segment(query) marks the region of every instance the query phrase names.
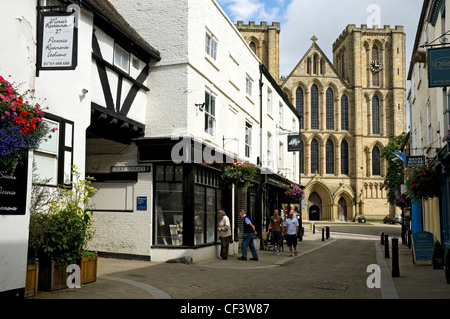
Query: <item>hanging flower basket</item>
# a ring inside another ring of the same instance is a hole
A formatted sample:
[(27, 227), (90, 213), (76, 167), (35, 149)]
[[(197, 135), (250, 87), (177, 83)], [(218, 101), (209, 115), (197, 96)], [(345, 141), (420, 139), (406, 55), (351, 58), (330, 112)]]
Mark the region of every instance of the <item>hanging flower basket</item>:
[(406, 193), (400, 193), (397, 198), (395, 198), (394, 202), (395, 206), (402, 208), (406, 208), (411, 207), (411, 200), (410, 196)]
[(299, 185), (290, 185), (290, 186), (285, 192), (286, 197), (293, 200), (297, 200), (301, 199), (304, 193), (303, 189), (301, 189)]
[(230, 187), (234, 185), (238, 192), (246, 192), (248, 188), (252, 185), (252, 180), (256, 177), (257, 173), (257, 168), (249, 163), (239, 162), (235, 160), (233, 164), (229, 165), (226, 167), (222, 176), (224, 183)]
[(438, 197), (441, 193), (441, 189), (442, 183), (441, 174), (433, 167), (426, 165), (421, 167), (415, 168), (406, 183), (407, 188), (412, 197), (416, 199), (426, 199), (434, 197)]
[(28, 150), (33, 150), (37, 148), (49, 130), (43, 121), (44, 115), (43, 111), (38, 103), (30, 103), (27, 99), (35, 99), (30, 95), (34, 92), (30, 90), (23, 94), (19, 94), (12, 84), (0, 76), (0, 171), (9, 175), (13, 174), (18, 163), (27, 156)]
[(418, 49), (414, 54), (412, 60), (413, 63), (426, 63), (427, 58), (426, 51), (427, 50), (422, 49)]

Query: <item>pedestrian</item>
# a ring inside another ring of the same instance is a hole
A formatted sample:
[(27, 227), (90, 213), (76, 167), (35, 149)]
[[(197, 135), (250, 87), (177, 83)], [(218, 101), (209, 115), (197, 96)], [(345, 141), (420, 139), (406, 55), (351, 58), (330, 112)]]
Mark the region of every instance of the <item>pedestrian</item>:
[(228, 256), (229, 245), (231, 237), (231, 228), (229, 219), (226, 215), (225, 211), (221, 209), (218, 213), (219, 220), (218, 224), (218, 228), (219, 236), (221, 244), (220, 255), (218, 258), (221, 260), (225, 260), (229, 257)]
[(242, 219), (243, 219), (244, 231), (243, 239), (242, 244), (242, 256), (237, 259), (242, 260), (247, 260), (247, 248), (250, 248), (251, 253), (253, 258), (249, 258), (251, 259), (249, 260), (258, 261), (258, 256), (256, 250), (255, 245), (253, 241), (253, 236), (258, 234), (257, 233), (257, 232), (250, 216), (246, 215), (246, 213), (243, 209), (239, 213)]
[(295, 217), (294, 219), (294, 213), (292, 209), (289, 213), (289, 218), (285, 220), (284, 226), (286, 238), (287, 246), (288, 246), (290, 251), (290, 255), (288, 256), (292, 257), (292, 247), (294, 247), (294, 253), (296, 257), (297, 255), (297, 249), (296, 251), (297, 243), (297, 234), (299, 229), (299, 225), (298, 221)]
[(272, 231), (272, 236), (271, 236), (274, 254), (276, 251), (276, 255), (279, 255), (280, 245), (280, 243), (282, 239), (283, 225), (284, 225), (283, 220), (281, 216), (279, 216), (279, 211), (280, 210), (276, 209), (274, 210), (274, 214), (275, 215), (271, 216), (268, 228), (267, 233), (271, 233), (269, 232)]

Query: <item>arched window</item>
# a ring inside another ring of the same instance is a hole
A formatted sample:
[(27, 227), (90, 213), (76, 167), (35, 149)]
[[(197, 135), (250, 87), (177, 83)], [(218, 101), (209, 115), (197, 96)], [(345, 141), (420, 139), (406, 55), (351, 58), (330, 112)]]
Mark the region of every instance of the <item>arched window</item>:
[(319, 172), (319, 144), (317, 140), (315, 139), (313, 139), (311, 143), (311, 173), (314, 174), (317, 172)]
[(349, 107), (348, 103), (348, 99), (347, 95), (344, 94), (341, 99), (341, 130), (348, 130), (349, 128), (349, 111), (348, 107)]
[(374, 95), (372, 99), (372, 133), (375, 134), (380, 134), (380, 117), (379, 106), (380, 108), (379, 97), (376, 95)]
[(300, 162), (299, 160), (300, 168), (300, 173), (303, 174), (305, 173), (304, 166), (304, 144), (302, 139), (300, 142)]
[(296, 93), (296, 107), (297, 111), (300, 116), (300, 129), (303, 129), (304, 127), (304, 96), (303, 89), (300, 87), (298, 87)]
[[(372, 48), (372, 61), (376, 61), (375, 60), (379, 61), (379, 51), (377, 46), (375, 44)], [(372, 72), (372, 85), (375, 86), (379, 86), (379, 72)]]
[(332, 140), (330, 139), (328, 139), (326, 145), (326, 174), (334, 174), (334, 144)]
[(349, 175), (349, 155), (348, 144), (347, 140), (344, 139), (341, 143), (341, 174)]
[(307, 74), (311, 74), (311, 60), (312, 59), (308, 58), (306, 64), (307, 62)]
[(313, 58), (313, 73), (316, 74), (317, 74), (317, 70), (318, 56), (315, 54)]
[(318, 89), (317, 85), (313, 84), (311, 88), (311, 129), (319, 129), (319, 102)]
[(326, 129), (330, 130), (334, 129), (334, 102), (333, 89), (329, 88), (326, 93)]
[(372, 151), (372, 175), (381, 175), (380, 168), (380, 149), (376, 146), (375, 146)]
[(252, 41), (249, 46), (250, 46), (251, 50), (256, 54), (256, 44)]

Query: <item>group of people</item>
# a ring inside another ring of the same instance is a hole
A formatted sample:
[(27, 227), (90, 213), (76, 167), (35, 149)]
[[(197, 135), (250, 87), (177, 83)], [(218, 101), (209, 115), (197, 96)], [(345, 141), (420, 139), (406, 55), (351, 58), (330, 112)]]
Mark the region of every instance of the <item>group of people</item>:
[[(297, 256), (297, 236), (300, 226), (297, 218), (294, 218), (294, 212), (292, 209), (289, 213), (289, 217), (285, 221), (279, 214), (278, 209), (274, 209), (274, 214), (270, 219), (267, 232), (268, 234), (272, 231), (272, 242), (274, 245), (274, 252), (276, 244), (276, 254), (279, 255), (280, 246), (283, 239), (283, 234), (286, 238), (286, 243), (289, 248), (290, 254), (289, 256)], [(247, 249), (250, 249), (252, 256), (251, 261), (258, 261), (258, 256), (253, 239), (254, 236), (258, 235), (252, 219), (243, 209), (239, 213), (243, 220), (244, 232), (242, 243), (242, 255), (237, 259), (242, 260), (247, 260)], [(225, 261), (228, 257), (229, 244), (231, 239), (231, 227), (229, 219), (223, 210), (218, 211), (219, 220), (218, 225), (218, 231), (221, 244), (220, 256), (218, 258)]]

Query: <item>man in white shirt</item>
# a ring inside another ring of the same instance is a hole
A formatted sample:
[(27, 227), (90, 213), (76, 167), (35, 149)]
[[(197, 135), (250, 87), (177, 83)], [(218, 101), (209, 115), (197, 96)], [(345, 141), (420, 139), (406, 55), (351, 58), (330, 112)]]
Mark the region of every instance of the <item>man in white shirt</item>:
[(290, 251), (290, 255), (288, 256), (292, 257), (292, 247), (294, 247), (294, 253), (296, 257), (298, 253), (296, 249), (297, 245), (297, 236), (299, 228), (299, 224), (297, 219), (295, 217), (294, 219), (294, 214), (292, 210), (291, 210), (289, 214), (289, 218), (285, 220), (284, 227), (286, 237), (287, 247), (288, 245)]

